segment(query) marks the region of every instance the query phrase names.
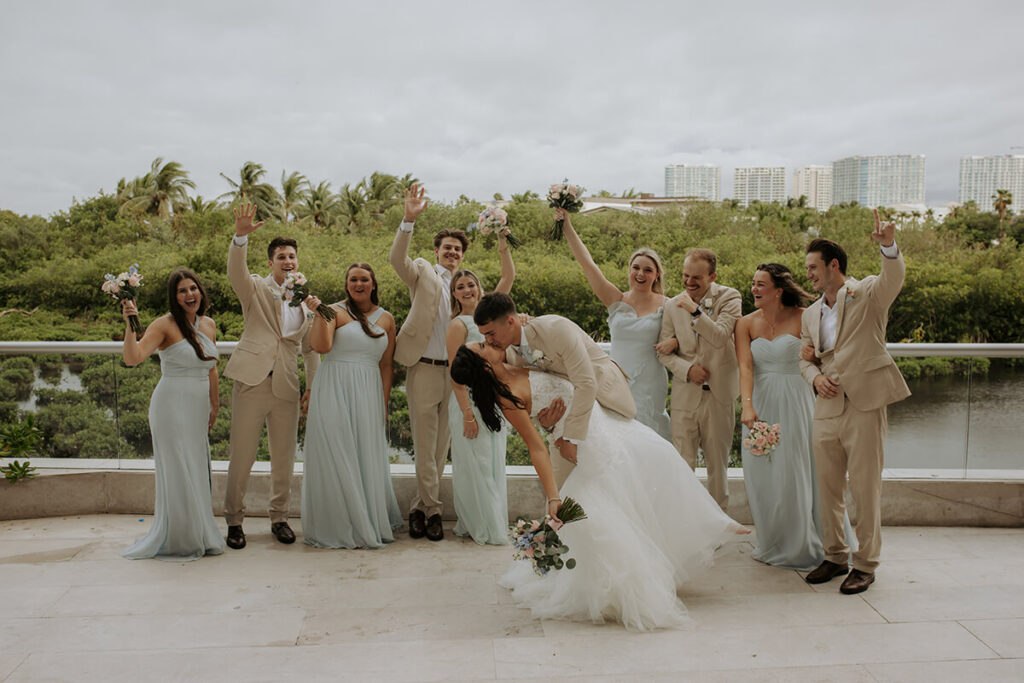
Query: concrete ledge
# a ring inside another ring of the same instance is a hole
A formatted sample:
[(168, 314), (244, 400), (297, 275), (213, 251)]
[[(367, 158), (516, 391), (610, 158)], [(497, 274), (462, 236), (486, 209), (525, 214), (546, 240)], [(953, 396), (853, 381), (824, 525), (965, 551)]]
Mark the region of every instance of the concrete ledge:
[[(37, 518), (104, 513), (152, 515), (154, 502), (154, 476), (150, 469), (69, 470), (42, 468), (39, 477), (12, 485), (0, 482), (0, 520)], [(884, 525), (1011, 527), (1024, 527), (1024, 481), (1007, 481), (966, 479), (885, 479), (883, 483), (882, 513)], [(508, 505), (510, 518), (536, 515), (544, 506), (544, 496), (538, 480), (530, 467), (508, 467)], [(246, 500), (247, 516), (266, 517), (269, 503), (270, 473), (258, 467), (251, 475)], [(392, 480), (400, 507), (405, 513), (415, 493), (416, 482), (412, 466), (395, 464), (392, 468)], [(743, 524), (752, 524), (742, 476), (730, 476), (730, 515)], [(213, 473), (213, 502), (215, 515), (222, 515), (226, 471), (218, 466)], [(445, 520), (454, 519), (450, 466), (442, 480), (441, 495), (445, 505)], [(291, 516), (299, 517), (301, 497), (301, 471), (293, 476), (291, 494)], [(741, 470), (732, 470), (731, 474), (741, 474)]]

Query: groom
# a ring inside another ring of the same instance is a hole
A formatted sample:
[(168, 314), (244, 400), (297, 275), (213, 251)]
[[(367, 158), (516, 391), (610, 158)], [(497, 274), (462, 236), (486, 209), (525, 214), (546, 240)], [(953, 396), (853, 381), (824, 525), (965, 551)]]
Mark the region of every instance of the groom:
[[(822, 296), (802, 314), (802, 342), (813, 346), (815, 361), (800, 360), (801, 373), (816, 393), (812, 437), (819, 489), (825, 561), (805, 577), (809, 584), (823, 583), (850, 571), (839, 590), (846, 595), (866, 591), (874, 579), (881, 548), (881, 473), (884, 462), (883, 448), (887, 427), (887, 405), (905, 399), (911, 393), (884, 344), (889, 308), (901, 290), (905, 273), (905, 262), (895, 242), (895, 223), (881, 223), (875, 210), (875, 228), (870, 237), (881, 246), (881, 273), (859, 281), (846, 276), (847, 256), (841, 246), (829, 240), (815, 239), (808, 244), (805, 262), (807, 277)], [(853, 553), (853, 570), (848, 571), (849, 553), (844, 531), (844, 491), (847, 475), (857, 513), (856, 534), (860, 548)]]
[(529, 366), (567, 378), (574, 386), (573, 400), (565, 418), (563, 435), (558, 441), (561, 458), (551, 458), (556, 482), (560, 488), (574, 466), (578, 444), (587, 438), (590, 416), (595, 400), (606, 408), (631, 419), (636, 416), (636, 409), (629, 387), (627, 378), (619, 366), (575, 323), (559, 315), (543, 315), (523, 323), (510, 296), (496, 292), (483, 296), (475, 311), (474, 320), (488, 344), (506, 351), (508, 362), (521, 367)]

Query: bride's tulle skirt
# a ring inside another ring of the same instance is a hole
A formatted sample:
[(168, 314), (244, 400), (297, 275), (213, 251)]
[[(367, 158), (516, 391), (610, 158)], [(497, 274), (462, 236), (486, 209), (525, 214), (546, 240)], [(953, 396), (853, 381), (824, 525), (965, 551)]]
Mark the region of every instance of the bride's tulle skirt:
[(597, 622), (620, 621), (629, 629), (682, 628), (689, 623), (685, 607), (675, 591), (711, 564), (716, 548), (742, 528), (721, 510), (671, 444), (645, 426), (594, 405), (587, 440), (579, 446), (576, 466), (561, 489), (562, 496), (575, 498), (583, 507), (588, 518), (562, 527), (558, 534), (577, 561), (576, 568), (552, 571), (543, 576), (535, 574), (529, 561), (516, 561), (501, 579), (501, 585), (512, 590), (515, 603), (530, 609), (535, 617)]

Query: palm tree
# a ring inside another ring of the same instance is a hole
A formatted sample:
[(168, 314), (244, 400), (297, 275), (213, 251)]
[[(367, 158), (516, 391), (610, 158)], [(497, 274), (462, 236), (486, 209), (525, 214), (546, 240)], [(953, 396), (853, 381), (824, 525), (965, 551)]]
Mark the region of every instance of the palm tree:
[(493, 200), (496, 201), (504, 201), (503, 195), (499, 192), (495, 192), (493, 195)]
[(184, 211), (190, 206), (187, 188), (195, 189), (195, 184), (178, 162), (171, 161), (164, 164), (163, 159), (158, 157), (152, 162), (150, 172), (127, 183), (122, 179), (118, 185), (119, 191), (118, 198), (123, 202), (119, 210), (119, 214), (151, 214), (166, 220), (176, 213)]
[(257, 208), (257, 219), (264, 220), (275, 215), (280, 204), (280, 198), (276, 190), (271, 184), (260, 181), (267, 172), (262, 165), (248, 160), (243, 165), (240, 171), (240, 180), (236, 182), (223, 173), (219, 173), (232, 186), (232, 190), (221, 195), (216, 199), (229, 198), (231, 203), (246, 202), (255, 204)]
[(339, 218), (344, 218), (348, 226), (354, 225), (357, 221), (357, 217), (365, 207), (367, 202), (363, 187), (363, 183), (361, 182), (354, 187), (346, 184), (341, 187), (338, 194), (338, 212)]
[(397, 180), (400, 188), (400, 195), (404, 196), (404, 193), (414, 184), (420, 184), (421, 182), (418, 178), (414, 177), (411, 173), (407, 173), (402, 177)]
[(198, 215), (204, 215), (217, 208), (218, 204), (217, 200), (206, 200), (200, 195), (190, 198), (189, 211)]
[(309, 180), (303, 175), (294, 170), (287, 178), (283, 169), (281, 175), (280, 210), (279, 217), (283, 222), (293, 223), (297, 217), (296, 212), (297, 207), (305, 201), (310, 191)]
[(635, 198), (639, 196), (635, 188), (631, 188), (622, 192), (621, 197), (624, 198)]
[(300, 220), (310, 222), (321, 230), (325, 230), (336, 222), (339, 206), (339, 197), (330, 191), (330, 181), (323, 181), (315, 187), (310, 186), (304, 202), (296, 207), (296, 211)]
[(399, 179), (392, 175), (374, 171), (368, 179), (364, 178), (360, 183), (366, 200), (366, 209), (373, 215), (380, 215), (392, 206), (400, 202), (403, 192)]
[(512, 194), (511, 198), (513, 202), (517, 203), (540, 199), (540, 195), (532, 190), (527, 190), (520, 194)]
[(1004, 224), (1004, 220), (1009, 208), (1012, 204), (1012, 193), (1008, 190), (997, 189), (996, 194), (991, 197), (993, 201), (993, 208), (996, 212), (999, 218), (999, 239), (1001, 240), (1005, 237)]

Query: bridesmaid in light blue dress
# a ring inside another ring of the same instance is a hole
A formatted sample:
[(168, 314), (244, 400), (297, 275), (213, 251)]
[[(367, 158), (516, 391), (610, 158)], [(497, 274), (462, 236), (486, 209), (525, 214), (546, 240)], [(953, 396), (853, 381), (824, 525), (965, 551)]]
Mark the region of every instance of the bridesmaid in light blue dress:
[(754, 420), (780, 425), (780, 444), (769, 456), (755, 456), (745, 447), (742, 454), (745, 486), (756, 532), (756, 547), (752, 557), (762, 562), (785, 568), (808, 570), (817, 567), (824, 558), (812, 444), (813, 392), (801, 376), (798, 364), (801, 350), (800, 338), (802, 307), (811, 298), (795, 282), (789, 269), (780, 264), (766, 263), (758, 266), (751, 289), (757, 310), (738, 320), (735, 336), (740, 372), (740, 391), (745, 439)]
[[(481, 418), (465, 387), (455, 382), (449, 403), (449, 418), (453, 480), (454, 507), (458, 518), (453, 532), (458, 536), (468, 536), (479, 544), (505, 544), (509, 543), (506, 474), (507, 425), (497, 432), (481, 427)], [(484, 291), (476, 275), (467, 269), (453, 274), (451, 288), (452, 320), (447, 330), (446, 343), (450, 362), (461, 345), (471, 342), (482, 342), (484, 338), (473, 321), (473, 314)], [(498, 248), (501, 265), (501, 277), (495, 291), (509, 293), (514, 280), (515, 272), (510, 248), (503, 234), (498, 235)]]
[(671, 353), (675, 343), (674, 339), (658, 344), (662, 323), (663, 307), (667, 299), (663, 291), (663, 269), (659, 256), (647, 247), (638, 248), (631, 256), (628, 265), (628, 291), (622, 292), (605, 277), (572, 225), (568, 212), (563, 209), (556, 209), (556, 219), (564, 220), (564, 234), (574, 256), (581, 267), (593, 291), (608, 309), (608, 322), (611, 338), (611, 357), (626, 373), (637, 410), (636, 420), (650, 427), (665, 439), (671, 441), (670, 421), (666, 409), (668, 386), (667, 370), (658, 361), (656, 352)]
[(325, 355), (314, 378), (310, 398), (305, 443), (301, 509), (304, 543), (320, 548), (377, 548), (394, 540), (393, 530), (401, 526), (401, 515), (392, 486), (386, 434), (386, 408), (392, 385), (395, 324), (391, 314), (378, 306), (378, 291), (374, 270), (366, 263), (351, 264), (346, 273), (346, 301), (331, 305), (337, 316), (331, 322), (318, 315), (309, 339), (314, 350)]
[[(120, 554), (129, 559), (195, 560), (205, 555), (222, 554), (226, 543), (212, 513), (210, 456), (208, 434), (219, 408), (214, 320), (205, 316), (207, 297), (199, 280), (190, 270), (178, 269), (171, 274), (168, 283), (169, 313), (150, 324), (140, 341), (128, 325), (125, 332), (123, 355), (126, 366), (136, 366), (156, 351), (161, 361), (161, 377), (152, 395), (148, 415), (153, 445), (155, 477), (155, 503), (153, 523), (147, 534)], [(122, 301), (124, 317), (137, 314), (135, 301)]]

